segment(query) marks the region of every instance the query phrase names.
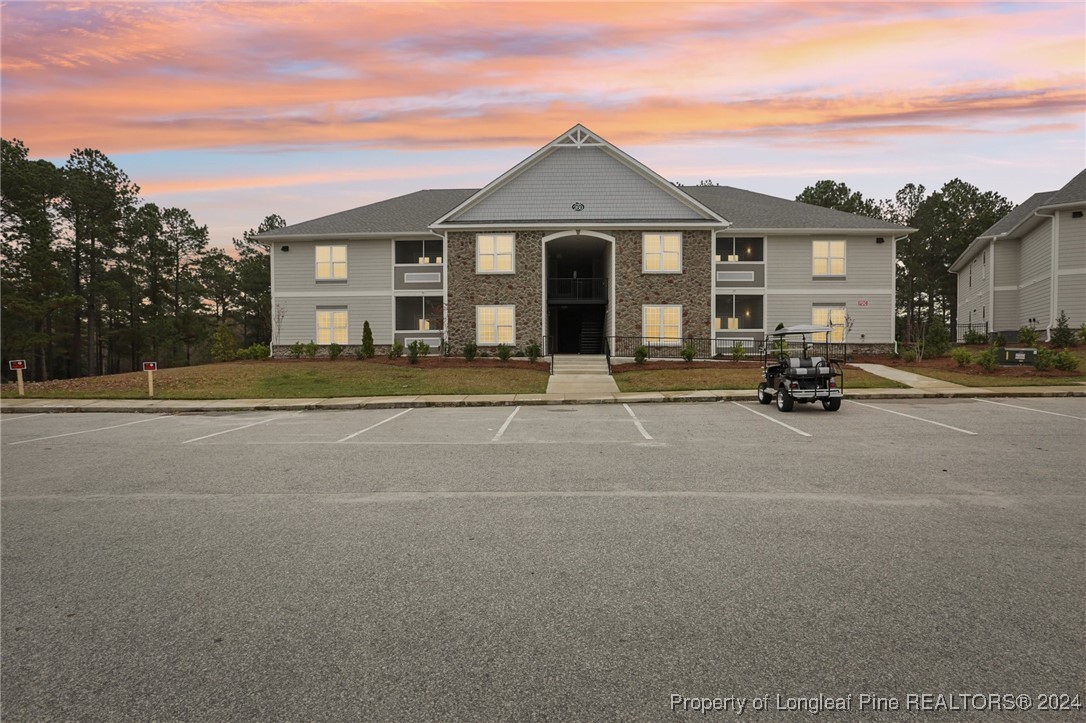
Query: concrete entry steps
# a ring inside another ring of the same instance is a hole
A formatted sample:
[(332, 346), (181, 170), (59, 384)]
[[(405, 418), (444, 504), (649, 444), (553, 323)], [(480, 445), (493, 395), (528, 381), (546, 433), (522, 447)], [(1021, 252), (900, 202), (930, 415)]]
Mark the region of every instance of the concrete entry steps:
[(555, 354), (553, 375), (602, 375), (606, 376), (609, 374), (605, 355), (581, 355)]

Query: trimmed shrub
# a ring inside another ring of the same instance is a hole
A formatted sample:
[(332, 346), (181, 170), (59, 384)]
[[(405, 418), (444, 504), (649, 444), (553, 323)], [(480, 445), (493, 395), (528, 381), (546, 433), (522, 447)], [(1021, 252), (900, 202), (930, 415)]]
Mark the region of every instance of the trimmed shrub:
[(1039, 371), (1044, 371), (1052, 368), (1057, 354), (1049, 348), (1039, 347), (1035, 358), (1034, 367)]
[(251, 359), (256, 360), (268, 358), (270, 355), (270, 349), (267, 344), (259, 343), (255, 343), (248, 347), (238, 350), (237, 359)]
[(1051, 333), (1051, 341), (1052, 345), (1063, 348), (1074, 347), (1076, 340), (1076, 335), (1069, 325), (1069, 320), (1065, 311), (1061, 311), (1056, 322), (1056, 326)]
[(1036, 345), (1038, 339), (1037, 330), (1031, 325), (1027, 325), (1019, 328), (1017, 335), (1018, 342), (1030, 347)]
[(993, 338), (992, 343), (994, 347), (1000, 348), (1004, 348), (1006, 345), (1006, 340), (1005, 336), (1001, 333), (997, 333)]
[(963, 336), (963, 343), (973, 345), (988, 344), (988, 335), (983, 332), (971, 329), (968, 329)]
[(1079, 366), (1079, 359), (1071, 352), (1065, 349), (1057, 353), (1053, 362), (1053, 366), (1060, 371), (1073, 372), (1077, 370)]
[(356, 351), (357, 358), (373, 358), (375, 355), (375, 347), (371, 328), (367, 319), (363, 326), (362, 341), (360, 346)]
[(1078, 331), (1079, 343), (1086, 343), (1086, 323), (1084, 323)]
[(292, 358), (296, 359), (301, 357), (305, 350), (305, 346), (302, 342), (297, 342), (289, 346), (288, 351), (288, 355)]
[(428, 355), (430, 351), (430, 346), (424, 342), (419, 340), (416, 340), (411, 342), (407, 347), (407, 357), (410, 364), (417, 364), (419, 357)]
[(745, 348), (742, 343), (743, 342), (736, 341), (731, 348), (731, 357), (732, 361), (737, 362), (742, 361), (746, 355)]
[(217, 329), (212, 339), (210, 351), (213, 360), (217, 362), (225, 362), (235, 360), (238, 356), (237, 343), (233, 334), (225, 324), (220, 324)]
[(496, 351), (497, 356), (501, 361), (505, 362), (510, 359), (513, 350), (511, 346), (504, 344), (499, 344)]
[(542, 354), (541, 346), (532, 339), (525, 347), (525, 354), (529, 362), (534, 363), (539, 359)]
[(984, 351), (978, 354), (975, 359), (976, 363), (988, 372), (994, 371), (999, 365), (999, 356), (998, 347), (994, 345)]
[(404, 353), (404, 347), (403, 343), (399, 341), (395, 341), (391, 346), (388, 353), (388, 358), (391, 359), (401, 358)]
[(302, 352), (304, 356), (311, 359), (316, 357), (319, 347), (316, 343), (312, 341), (302, 345)]
[(337, 343), (333, 343), (328, 346), (328, 353), (329, 359), (334, 361), (342, 354), (344, 347)]
[(917, 358), (917, 352), (912, 349), (905, 349), (900, 355), (901, 360), (905, 362), (910, 363), (916, 362)]
[(960, 367), (964, 367), (971, 363), (972, 359), (972, 355), (968, 350), (963, 347), (956, 347), (951, 352), (951, 356), (958, 365)]
[(692, 343), (687, 343), (682, 348), (680, 353), (685, 362), (692, 362), (697, 353), (697, 347)]
[(463, 355), (466, 361), (471, 361), (476, 358), (478, 351), (478, 347), (477, 343), (473, 341), (468, 341), (463, 348)]
[(648, 357), (649, 351), (647, 346), (641, 345), (634, 350), (633, 359), (636, 364), (644, 364)]

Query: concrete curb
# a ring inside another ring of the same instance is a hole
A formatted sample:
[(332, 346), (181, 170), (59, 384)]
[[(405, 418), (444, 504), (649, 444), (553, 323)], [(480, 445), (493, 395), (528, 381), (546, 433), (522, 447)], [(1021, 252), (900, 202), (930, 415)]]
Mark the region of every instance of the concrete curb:
[[(700, 390), (696, 391), (634, 392), (583, 395), (575, 394), (439, 395), (420, 395), (416, 396), (312, 399), (164, 400), (112, 400), (8, 399), (0, 400), (0, 414), (29, 413), (121, 412), (126, 413), (168, 413), (172, 414), (221, 412), (334, 410), (546, 405), (752, 401), (756, 399), (754, 390)], [(868, 389), (846, 390), (845, 399), (940, 399), (986, 397), (1086, 397), (1086, 387), (1059, 386), (1052, 387), (961, 388), (950, 390), (888, 389)]]

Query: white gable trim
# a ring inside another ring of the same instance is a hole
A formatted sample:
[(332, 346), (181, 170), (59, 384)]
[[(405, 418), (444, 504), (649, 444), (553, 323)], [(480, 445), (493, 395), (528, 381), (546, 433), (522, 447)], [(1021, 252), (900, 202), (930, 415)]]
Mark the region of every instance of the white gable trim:
[(457, 228), (454, 219), (504, 186), (525, 170), (558, 148), (598, 147), (617, 160), (658, 187), (662, 191), (703, 216), (705, 222), (712, 222), (716, 225), (729, 226), (729, 222), (669, 182), (654, 171), (578, 123), (571, 129), (543, 147), (484, 187), (433, 223), (431, 229)]
[(544, 236), (541, 240), (545, 243), (552, 240), (572, 236), (588, 236), (612, 242), (616, 240), (614, 236), (599, 232), (590, 230), (578, 229), (569, 229), (561, 231)]

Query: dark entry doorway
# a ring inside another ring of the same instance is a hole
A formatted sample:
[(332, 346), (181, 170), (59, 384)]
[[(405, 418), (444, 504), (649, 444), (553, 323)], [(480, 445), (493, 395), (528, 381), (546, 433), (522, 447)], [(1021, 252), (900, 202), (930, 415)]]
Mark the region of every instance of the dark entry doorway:
[(561, 354), (603, 354), (604, 314), (605, 306), (600, 304), (586, 304), (582, 305), (550, 305), (548, 324), (555, 346), (555, 352)]
[(608, 245), (605, 241), (596, 237), (576, 236), (552, 240), (547, 245), (547, 323), (548, 335), (556, 353), (567, 354), (604, 354), (604, 339), (609, 291), (607, 271), (610, 265)]

